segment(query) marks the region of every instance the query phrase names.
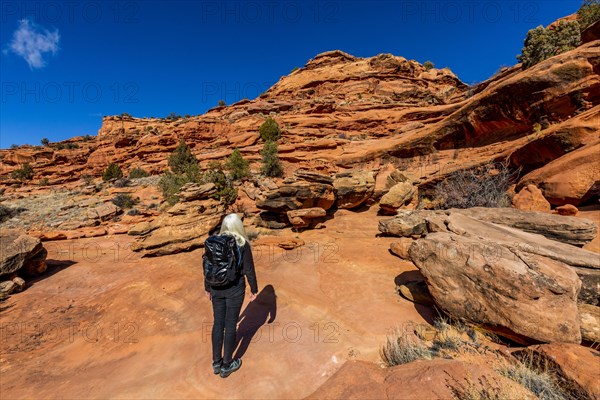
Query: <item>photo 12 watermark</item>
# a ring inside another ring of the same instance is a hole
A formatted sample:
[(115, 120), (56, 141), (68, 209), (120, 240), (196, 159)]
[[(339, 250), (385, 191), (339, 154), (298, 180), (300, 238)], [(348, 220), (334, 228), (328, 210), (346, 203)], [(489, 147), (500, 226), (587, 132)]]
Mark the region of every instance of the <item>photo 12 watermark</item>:
[(49, 344), (64, 343), (73, 343), (78, 340), (82, 340), (87, 343), (109, 342), (130, 344), (138, 342), (139, 325), (135, 322), (128, 321), (126, 322), (116, 322), (112, 324), (86, 323), (51, 323), (26, 322), (0, 323), (0, 342), (17, 344), (35, 341)]
[[(249, 343), (253, 343), (264, 342), (273, 343), (277, 341), (283, 341), (287, 343), (298, 343), (302, 341), (307, 341), (311, 343), (323, 343), (328, 344), (335, 343), (339, 343), (341, 334), (339, 325), (335, 322), (329, 321), (318, 321), (303, 324), (295, 321), (291, 321), (283, 323), (277, 322), (265, 323), (259, 327), (249, 328), (244, 328), (243, 319), (238, 330), (238, 336), (243, 340), (248, 336)], [(202, 341), (205, 343), (211, 341), (211, 337), (213, 326), (213, 322), (202, 322)]]
[(0, 20), (3, 24), (26, 19), (38, 24), (65, 24), (88, 23), (92, 24), (109, 22), (119, 24), (132, 24), (141, 22), (142, 14), (142, 3), (137, 1), (65, 1), (43, 1), (3, 0), (0, 4)]
[(113, 82), (106, 84), (90, 81), (83, 82), (71, 81), (56, 82), (58, 81), (45, 82), (35, 81), (31, 82), (19, 81), (3, 81), (1, 84), (1, 93), (0, 98), (2, 103), (42, 104), (47, 103), (57, 103), (61, 102), (73, 104), (80, 103), (90, 103), (109, 102), (127, 104), (138, 103), (139, 99), (138, 95), (140, 90), (138, 83), (130, 81), (126, 82)]
[(515, 23), (538, 23), (538, 17), (542, 3), (538, 1), (474, 1), (470, 0), (460, 1), (443, 1), (402, 0), (399, 4), (399, 19), (403, 24), (413, 20), (424, 24), (429, 23), (467, 24), (482, 23), (498, 23), (504, 21), (509, 21)]
[(210, 23), (231, 24), (275, 24), (279, 23), (292, 24), (300, 23), (327, 24), (337, 23), (340, 17), (342, 2), (338, 1), (320, 0), (290, 1), (276, 1), (272, 0), (264, 1), (240, 0), (236, 1), (224, 0), (205, 1), (200, 2), (200, 22), (204, 24)]

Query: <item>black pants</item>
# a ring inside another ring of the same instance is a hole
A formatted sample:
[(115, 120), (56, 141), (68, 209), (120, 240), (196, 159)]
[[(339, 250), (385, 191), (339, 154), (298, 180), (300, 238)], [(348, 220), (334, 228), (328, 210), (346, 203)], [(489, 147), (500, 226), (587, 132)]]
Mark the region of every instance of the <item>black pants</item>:
[(219, 289), (211, 288), (211, 294), (212, 300), (214, 321), (212, 333), (213, 361), (217, 362), (223, 358), (223, 363), (226, 365), (232, 361), (233, 354), (236, 344), (236, 328), (245, 294), (245, 283), (242, 278), (241, 283), (225, 289)]

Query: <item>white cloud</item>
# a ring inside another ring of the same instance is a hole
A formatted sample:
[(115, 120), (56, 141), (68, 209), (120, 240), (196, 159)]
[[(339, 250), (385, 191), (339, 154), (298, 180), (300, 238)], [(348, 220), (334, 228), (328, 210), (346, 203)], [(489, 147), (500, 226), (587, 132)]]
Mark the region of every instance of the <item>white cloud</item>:
[(58, 45), (60, 38), (58, 30), (51, 32), (27, 19), (20, 20), (19, 26), (13, 34), (12, 40), (10, 44), (10, 49), (16, 54), (24, 58), (28, 64), (30, 68), (40, 68), (44, 67), (46, 63), (43, 56), (45, 52), (55, 54), (59, 49)]

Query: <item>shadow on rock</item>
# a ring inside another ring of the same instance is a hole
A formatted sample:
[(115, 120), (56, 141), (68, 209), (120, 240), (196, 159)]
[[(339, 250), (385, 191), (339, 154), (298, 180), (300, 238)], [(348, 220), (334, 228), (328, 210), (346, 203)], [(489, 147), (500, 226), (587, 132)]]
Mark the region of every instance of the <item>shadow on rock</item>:
[(416, 310), (428, 323), (433, 324), (435, 317), (441, 316), (441, 312), (438, 310), (433, 301), (425, 283), (425, 279), (419, 270), (415, 270), (413, 271), (406, 271), (397, 276), (394, 280), (395, 282), (398, 295), (407, 300), (412, 302)]
[(259, 330), (265, 323), (269, 324), (275, 321), (277, 308), (276, 301), (276, 296), (275, 291), (272, 285), (268, 285), (257, 295), (256, 299), (248, 304), (240, 316), (240, 322), (237, 331), (237, 351), (234, 358), (242, 357), (248, 349), (249, 345), (253, 338)]
[(77, 263), (71, 260), (57, 260), (47, 259), (46, 262), (47, 267), (46, 271), (36, 276), (32, 277), (27, 280), (27, 286), (31, 286), (38, 282), (48, 278), (53, 275)]

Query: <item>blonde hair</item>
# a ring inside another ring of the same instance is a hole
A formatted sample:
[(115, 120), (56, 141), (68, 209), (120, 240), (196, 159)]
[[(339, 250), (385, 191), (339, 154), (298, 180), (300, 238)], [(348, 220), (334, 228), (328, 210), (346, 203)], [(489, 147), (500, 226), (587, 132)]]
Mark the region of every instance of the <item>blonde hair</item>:
[(226, 216), (223, 220), (220, 230), (219, 235), (230, 235), (234, 237), (238, 246), (244, 246), (249, 240), (246, 233), (242, 222), (239, 216), (235, 213), (231, 213)]

